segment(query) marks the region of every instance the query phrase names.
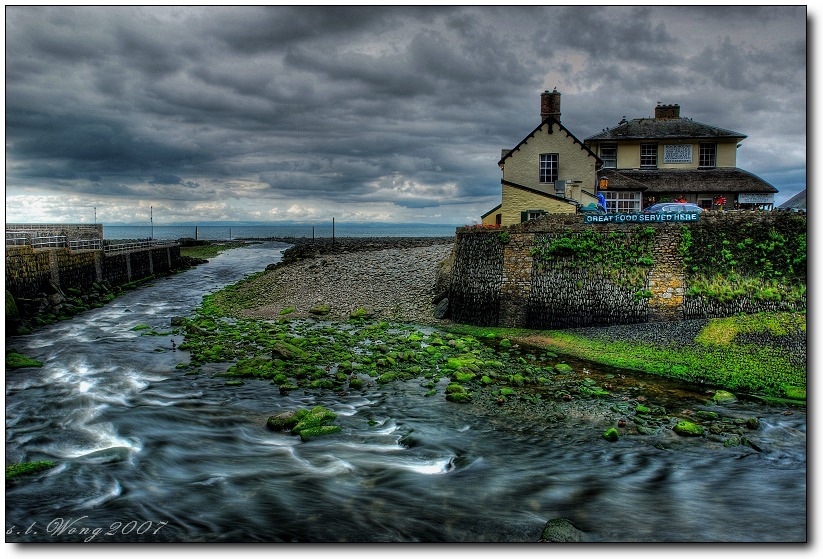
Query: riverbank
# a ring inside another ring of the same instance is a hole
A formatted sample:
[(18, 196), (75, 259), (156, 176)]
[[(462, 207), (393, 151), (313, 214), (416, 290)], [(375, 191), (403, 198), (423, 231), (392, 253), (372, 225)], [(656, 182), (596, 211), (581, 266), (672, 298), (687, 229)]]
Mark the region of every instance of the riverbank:
[(761, 316), (635, 324), (595, 328), (544, 331), (464, 326), (435, 316), (436, 303), (444, 296), (443, 272), (447, 267), (453, 244), (452, 238), (373, 238), (308, 241), (304, 239), (285, 252), (282, 262), (251, 278), (215, 295), (212, 302), (222, 313), (238, 318), (267, 319), (323, 317), (342, 321), (355, 316), (427, 325), (477, 337), (510, 338), (524, 345), (545, 349), (613, 367), (644, 372), (685, 381), (781, 398), (806, 393), (806, 334), (804, 313), (775, 313)]
[(433, 317), (440, 289), (437, 285), (438, 270), (451, 255), (454, 239), (447, 237), (426, 237), (422, 238), (354, 238), (307, 240), (281, 239), (277, 241), (297, 243), (284, 253), (282, 262), (271, 266), (264, 272), (232, 289), (216, 294), (214, 303), (228, 314), (240, 318), (270, 319), (320, 316), (343, 321), (355, 314), (376, 319), (434, 325), (449, 323)]

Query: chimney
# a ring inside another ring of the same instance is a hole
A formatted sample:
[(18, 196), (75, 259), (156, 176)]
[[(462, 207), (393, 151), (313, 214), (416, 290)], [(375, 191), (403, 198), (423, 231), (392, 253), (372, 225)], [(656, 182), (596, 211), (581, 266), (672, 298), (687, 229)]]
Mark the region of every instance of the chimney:
[(544, 120), (552, 115), (556, 121), (560, 122), (560, 98), (561, 94), (555, 88), (552, 92), (544, 91), (541, 95), (541, 119)]
[(680, 104), (667, 105), (663, 105), (658, 103), (658, 104), (655, 108), (655, 119), (675, 119), (680, 118)]

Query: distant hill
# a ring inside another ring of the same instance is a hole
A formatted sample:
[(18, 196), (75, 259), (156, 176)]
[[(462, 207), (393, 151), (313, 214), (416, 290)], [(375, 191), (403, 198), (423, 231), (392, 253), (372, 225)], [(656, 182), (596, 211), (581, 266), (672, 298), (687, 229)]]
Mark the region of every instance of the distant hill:
[(782, 204), (778, 206), (778, 209), (782, 209), (801, 210), (806, 211), (806, 190), (804, 190), (792, 197), (788, 200)]

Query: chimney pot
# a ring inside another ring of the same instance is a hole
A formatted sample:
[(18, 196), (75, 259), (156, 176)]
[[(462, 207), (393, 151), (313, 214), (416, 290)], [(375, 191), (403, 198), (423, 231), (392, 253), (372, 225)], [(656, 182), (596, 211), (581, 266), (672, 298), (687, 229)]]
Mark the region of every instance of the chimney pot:
[(545, 120), (549, 117), (553, 117), (556, 121), (560, 122), (560, 107), (561, 95), (555, 88), (552, 92), (544, 91), (541, 95), (541, 120)]

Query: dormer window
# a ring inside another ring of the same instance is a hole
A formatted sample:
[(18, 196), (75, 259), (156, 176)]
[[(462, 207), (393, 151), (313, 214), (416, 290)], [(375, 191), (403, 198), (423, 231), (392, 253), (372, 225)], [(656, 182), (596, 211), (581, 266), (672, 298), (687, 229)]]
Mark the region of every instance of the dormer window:
[(712, 168), (716, 167), (717, 143), (700, 143), (699, 148), (699, 168)]
[(555, 153), (549, 154), (540, 154), (539, 183), (552, 183), (558, 181), (558, 165), (559, 155)]
[(640, 145), (640, 168), (656, 168), (657, 166), (658, 145), (654, 143), (645, 143)]

